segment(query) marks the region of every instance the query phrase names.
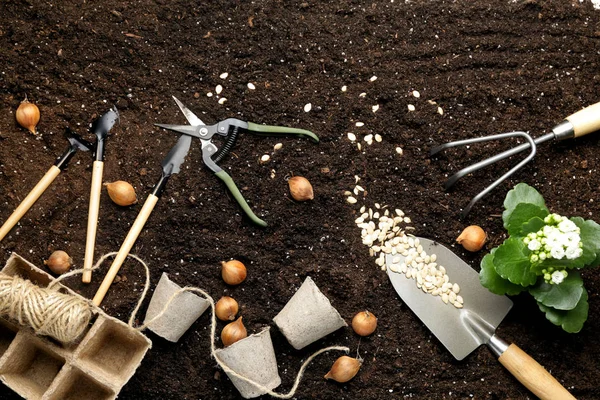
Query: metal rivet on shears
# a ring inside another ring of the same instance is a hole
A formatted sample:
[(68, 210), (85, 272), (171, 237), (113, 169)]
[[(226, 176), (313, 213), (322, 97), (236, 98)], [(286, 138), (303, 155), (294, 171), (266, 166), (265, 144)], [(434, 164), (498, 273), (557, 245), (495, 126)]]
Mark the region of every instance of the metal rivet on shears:
[(206, 128), (201, 128), (199, 132), (201, 136), (206, 136), (208, 133), (208, 129)]

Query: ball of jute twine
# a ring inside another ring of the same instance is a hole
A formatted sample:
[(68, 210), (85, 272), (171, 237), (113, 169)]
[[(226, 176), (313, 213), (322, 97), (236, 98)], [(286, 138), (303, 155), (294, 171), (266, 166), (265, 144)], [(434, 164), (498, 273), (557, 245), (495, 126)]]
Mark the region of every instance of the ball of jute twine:
[(18, 276), (11, 276), (0, 272), (0, 315), (6, 316), (22, 325), (31, 327), (36, 334), (49, 336), (65, 343), (71, 342), (81, 335), (87, 327), (92, 316), (92, 310), (88, 301), (70, 294), (66, 294), (50, 288), (43, 288)]

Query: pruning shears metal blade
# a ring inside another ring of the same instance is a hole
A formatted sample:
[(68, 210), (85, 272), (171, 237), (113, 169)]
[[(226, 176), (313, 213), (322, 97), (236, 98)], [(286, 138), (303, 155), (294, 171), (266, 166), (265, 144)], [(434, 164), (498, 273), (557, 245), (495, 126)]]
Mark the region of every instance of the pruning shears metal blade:
[(182, 135), (177, 142), (171, 149), (167, 155), (164, 159), (161, 164), (163, 168), (163, 173), (165, 177), (167, 177), (180, 172), (180, 167), (188, 153), (192, 142), (193, 137), (186, 135)]
[(154, 125), (164, 129), (170, 130), (188, 136), (199, 138), (204, 138), (200, 133), (200, 129), (198, 126), (186, 125), (159, 124), (158, 124), (154, 124)]
[(172, 96), (178, 106), (188, 121), (190, 125), (195, 126), (201, 125), (205, 125), (203, 121), (199, 118), (180, 101), (174, 96)]

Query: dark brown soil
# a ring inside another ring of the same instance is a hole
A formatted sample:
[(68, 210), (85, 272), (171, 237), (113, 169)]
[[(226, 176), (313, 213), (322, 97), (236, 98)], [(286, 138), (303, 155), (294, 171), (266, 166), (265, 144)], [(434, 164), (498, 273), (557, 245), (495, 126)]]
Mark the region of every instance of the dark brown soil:
[[(436, 143), (521, 129), (540, 136), (569, 114), (600, 100), (600, 12), (588, 1), (399, 1), (152, 1), (3, 1), (0, 5), (0, 220), (5, 220), (66, 147), (63, 131), (68, 126), (92, 140), (87, 131), (90, 123), (115, 103), (122, 116), (107, 143), (104, 181), (125, 180), (133, 183), (142, 202), (160, 176), (160, 163), (177, 136), (154, 127), (152, 123), (186, 123), (170, 96), (178, 97), (209, 124), (231, 116), (259, 123), (307, 128), (321, 136), (319, 145), (297, 138), (266, 138), (243, 134), (233, 152), (221, 162), (258, 215), (270, 224), (265, 230), (251, 225), (221, 181), (203, 167), (197, 140), (180, 174), (173, 177), (133, 250), (151, 266), (152, 289), (164, 271), (177, 283), (205, 288), (215, 299), (227, 293), (239, 300), (246, 327), (253, 333), (270, 324), (282, 382), (279, 392), (288, 391), (304, 358), (325, 345), (346, 345), (366, 359), (358, 376), (344, 385), (322, 379), (339, 353), (322, 354), (309, 367), (295, 397), (301, 399), (475, 398), (480, 399), (521, 399), (533, 396), (501, 366), (487, 348), (480, 348), (458, 363), (398, 298), (383, 271), (373, 262), (354, 222), (360, 206), (378, 203), (401, 209), (412, 218), (416, 233), (450, 246), (478, 271), (480, 258), (506, 238), (500, 217), (505, 192), (522, 180), (539, 189), (554, 212), (600, 220), (599, 135), (540, 146), (535, 160), (477, 204), (466, 220), (459, 219), (461, 208), (516, 161), (505, 162), (462, 179), (452, 193), (443, 192), (443, 182), (453, 171), (515, 144), (501, 141), (451, 151), (431, 160), (427, 151)], [(567, 334), (547, 321), (530, 296), (514, 297), (515, 306), (497, 330), (499, 335), (525, 349), (579, 399), (600, 398), (600, 280), (597, 269), (583, 273), (590, 296), (589, 319), (580, 334)], [(240, 394), (210, 356), (208, 312), (175, 345), (148, 332), (154, 346), (120, 395), (124, 399), (235, 399)], [(38, 265), (55, 249), (67, 250), (80, 268), (83, 262), (92, 158), (81, 152), (0, 245), (5, 259), (14, 251)], [(300, 351), (293, 350), (271, 321), (308, 275), (312, 278), (349, 323), (354, 313), (367, 308), (380, 318), (375, 335), (361, 340), (347, 327)], [(142, 204), (126, 208), (114, 205), (103, 191), (96, 255), (117, 251)], [(128, 278), (113, 285), (102, 306), (109, 314), (127, 321), (145, 279), (140, 265), (128, 260), (119, 274)], [(42, 117), (37, 138), (17, 126), (13, 112), (25, 96), (40, 106)], [(491, 239), (484, 250), (471, 255), (453, 242), (467, 224), (482, 225)], [(240, 258), (249, 268), (248, 280), (238, 287), (229, 287), (220, 279), (220, 260)], [(286, 176), (306, 176), (316, 189), (315, 201), (297, 203), (289, 198)], [(87, 287), (74, 277), (66, 284), (92, 298), (109, 265), (104, 265)], [(347, 132), (382, 135), (383, 141), (359, 150), (347, 138)], [(347, 203), (343, 192), (353, 189), (356, 174), (367, 191), (355, 206)], [(256, 161), (279, 141), (284, 145), (266, 164)], [(205, 95), (223, 84), (224, 105)], [(18, 398), (7, 389), (2, 389), (1, 399)], [(302, 111), (306, 103), (313, 103), (311, 112)]]

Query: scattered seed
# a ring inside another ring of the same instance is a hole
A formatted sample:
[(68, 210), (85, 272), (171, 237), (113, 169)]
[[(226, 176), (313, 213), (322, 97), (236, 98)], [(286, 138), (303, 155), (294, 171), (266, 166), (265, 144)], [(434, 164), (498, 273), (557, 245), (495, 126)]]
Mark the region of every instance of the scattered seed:
[(274, 179), (276, 175), (276, 171), (273, 169), (272, 168), (270, 176), (272, 180), (273, 179)]
[(362, 122), (356, 122), (355, 125), (356, 127), (360, 127), (364, 126), (364, 123)]
[(377, 80), (377, 76), (373, 76), (368, 80), (372, 82), (376, 80)]
[(348, 139), (353, 142), (356, 141), (356, 135), (354, 133), (348, 132), (347, 135)]
[(460, 292), (460, 288), (458, 284), (456, 283), (454, 283), (452, 287), (452, 291), (456, 294), (458, 294)]
[(371, 134), (369, 134), (364, 137), (364, 141), (368, 143), (368, 142), (372, 142), (373, 140), (373, 135)]
[(408, 104), (408, 110), (412, 112), (413, 111), (415, 111), (415, 106), (411, 104)]
[(444, 113), (443, 109), (440, 107), (439, 106), (437, 110), (438, 114), (443, 115)]
[(416, 98), (420, 98), (420, 93), (416, 90), (415, 89), (412, 93), (412, 95)]
[(215, 92), (217, 95), (221, 93), (223, 89), (224, 88), (220, 85), (217, 85), (215, 88)]
[(341, 90), (342, 92), (346, 92), (347, 90), (347, 86), (345, 85), (343, 86), (342, 86)]
[(366, 97), (367, 94), (364, 92), (362, 93), (361, 94), (360, 92), (359, 97), (363, 98)]
[(373, 106), (372, 107), (372, 111), (374, 112), (378, 111), (379, 107), (379, 105), (375, 105)]
[(358, 200), (354, 197), (350, 196), (347, 198), (347, 202), (351, 204), (355, 204), (357, 201)]
[(377, 134), (375, 134), (375, 141), (378, 142), (382, 142), (382, 138), (381, 135)]
[(222, 79), (226, 79), (228, 77), (228, 73), (226, 72), (223, 73), (219, 75), (221, 76), (218, 76)]
[(403, 149), (400, 147), (396, 147), (396, 152), (401, 155), (403, 154)]
[(345, 191), (344, 194), (346, 196), (351, 196), (352, 193), (349, 191)]
[(213, 93), (211, 92), (209, 92), (205, 95), (208, 97), (212, 97), (213, 95)]
[(283, 144), (282, 143), (278, 143), (274, 145), (274, 151), (276, 151), (280, 150), (283, 146)]
[(248, 89), (253, 90), (257, 89), (256, 88), (254, 84), (250, 82), (247, 85)]
[(304, 111), (307, 112), (311, 111), (312, 107), (312, 104), (311, 103), (307, 103), (304, 107)]
[(218, 103), (222, 105), (223, 104), (227, 101), (227, 98), (223, 98), (225, 97), (221, 98), (218, 100)]
[(359, 151), (363, 148), (362, 147), (360, 143), (357, 143), (357, 148)]
[(458, 302), (454, 302), (453, 305), (458, 309), (460, 309), (464, 307), (464, 305), (463, 304)]
[(269, 162), (270, 156), (266, 154), (262, 156), (261, 155), (260, 161), (263, 163), (267, 162), (268, 160)]

